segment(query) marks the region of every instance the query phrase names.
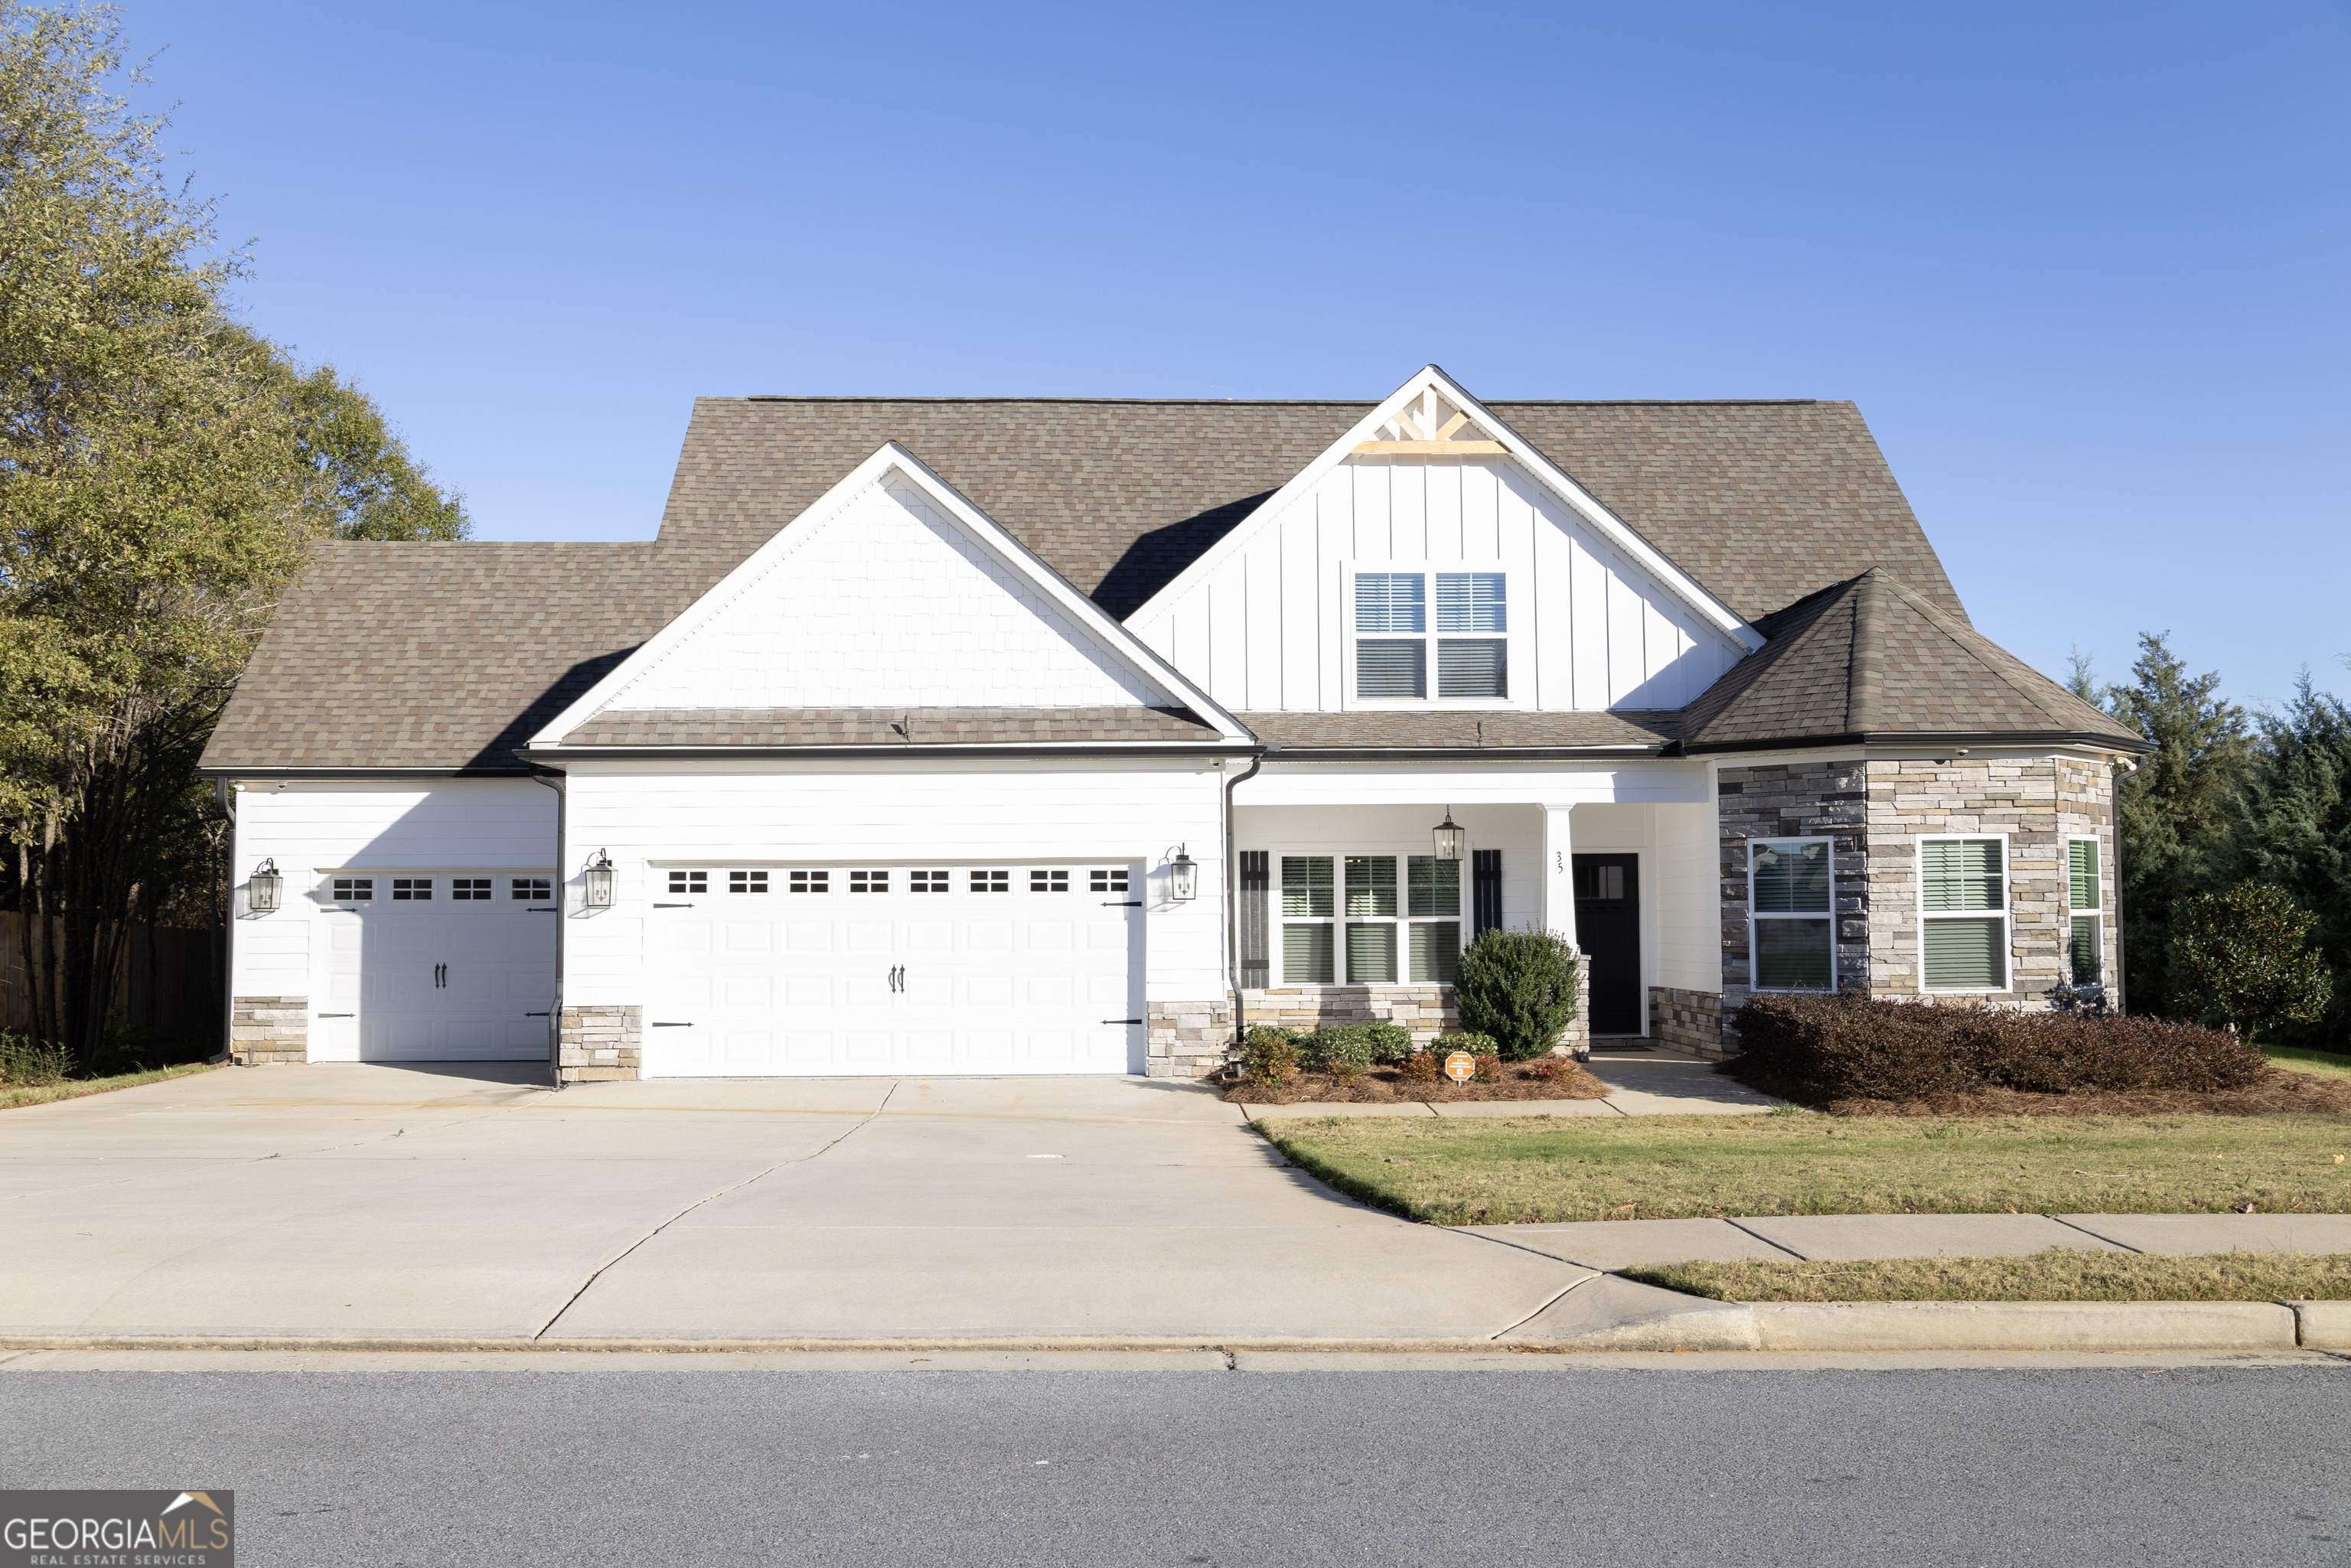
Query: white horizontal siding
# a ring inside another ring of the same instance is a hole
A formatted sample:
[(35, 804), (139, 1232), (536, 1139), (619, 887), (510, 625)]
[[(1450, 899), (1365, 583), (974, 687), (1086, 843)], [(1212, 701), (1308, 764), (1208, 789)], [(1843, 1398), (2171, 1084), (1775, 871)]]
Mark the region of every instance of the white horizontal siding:
[[(574, 769), (567, 785), (566, 1005), (630, 1005), (643, 1002), (644, 908), (655, 894), (657, 863), (999, 863), (1142, 861), (1146, 866), (1145, 992), (1148, 1000), (1213, 1000), (1225, 993), (1220, 835), (1224, 773), (1193, 765), (1112, 764), (1081, 768), (1001, 764), (776, 772), (745, 769)], [(595, 912), (580, 908), (579, 867), (601, 849), (616, 865), (614, 906)], [(1179, 905), (1167, 900), (1165, 861), (1182, 843), (1199, 865), (1197, 899)]]
[(807, 533), (666, 654), (653, 663), (607, 706), (615, 708), (1161, 706), (1170, 699), (1008, 568), (1000, 557), (904, 481), (869, 490), (836, 515), (798, 524)]
[[(417, 785), (311, 783), (252, 786), (236, 795), (236, 863), (232, 869), (237, 915), (230, 928), (232, 994), (241, 996), (310, 995), (316, 915), (332, 873), (339, 870), (548, 871), (556, 865), (556, 800), (550, 789), (529, 781), (455, 779)], [(246, 905), (246, 886), (254, 869), (265, 859), (274, 860), (285, 881), (282, 908), (273, 915), (251, 916)]]
[(1744, 650), (1506, 456), (1417, 461), (1388, 457), (1344, 461), (1196, 582), (1134, 623), (1136, 634), (1229, 708), (1250, 711), (1343, 710), (1344, 564), (1350, 562), (1508, 570), (1512, 575), (1513, 695), (1518, 706), (1546, 710), (1682, 707), (1742, 657)]

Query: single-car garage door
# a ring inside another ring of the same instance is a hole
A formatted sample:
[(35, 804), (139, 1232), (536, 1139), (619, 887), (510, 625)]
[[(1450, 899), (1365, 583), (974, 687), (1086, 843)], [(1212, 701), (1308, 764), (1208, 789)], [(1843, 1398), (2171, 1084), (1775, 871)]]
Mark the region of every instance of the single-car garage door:
[(652, 1076), (1124, 1073), (1143, 1068), (1141, 871), (1131, 862), (1036, 865), (907, 864), (743, 867), (658, 865), (651, 919), (643, 1072)]
[(547, 1060), (556, 974), (557, 912), (552, 879), (544, 873), (334, 874), (322, 890), (325, 983), (312, 1019), (309, 1056), (312, 1061), (387, 1061)]

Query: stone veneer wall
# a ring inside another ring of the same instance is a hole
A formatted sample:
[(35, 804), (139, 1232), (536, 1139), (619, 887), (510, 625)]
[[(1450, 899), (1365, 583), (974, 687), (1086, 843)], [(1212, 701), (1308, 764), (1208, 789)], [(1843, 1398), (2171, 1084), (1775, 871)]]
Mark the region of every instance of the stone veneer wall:
[(1146, 1009), (1147, 1039), (1146, 1075), (1156, 1078), (1206, 1078), (1221, 1071), (1230, 1058), (1234, 1030), (1232, 1002), (1228, 998), (1212, 1001), (1154, 1002)]
[(1865, 765), (1857, 758), (1719, 769), (1717, 784), (1721, 902), (1722, 988), (1719, 1001), (1720, 1051), (1738, 1050), (1731, 1017), (1750, 993), (1747, 841), (1758, 838), (1829, 837), (1835, 889), (1835, 963), (1840, 983), (1857, 984), (1868, 972), (1871, 953), (1870, 797)]
[(1721, 1057), (1725, 1052), (1723, 1034), (1723, 1004), (1720, 993), (1665, 987), (1651, 987), (1649, 993), (1650, 1036), (1660, 1045), (1671, 1050), (1691, 1051), (1710, 1057)]
[(638, 1079), (642, 1061), (642, 1007), (633, 1006), (566, 1007), (561, 1011), (551, 1068), (559, 1083)]
[(1852, 759), (1718, 770), (1722, 882), (1722, 1038), (1726, 1049), (1737, 1049), (1731, 1016), (1750, 993), (1745, 841), (1751, 838), (1831, 837), (1835, 880), (1839, 985), (1885, 998), (1923, 998), (1918, 904), (1917, 840), (1928, 835), (2004, 833), (2009, 841), (2010, 988), (1982, 999), (2007, 1006), (2043, 1006), (2048, 989), (2071, 978), (2065, 838), (2092, 835), (2099, 839), (2106, 972), (2112, 977), (2116, 941), (2111, 774), (2103, 764), (2048, 757), (1976, 758)]
[(2009, 905), (2011, 936), (2009, 990), (1980, 998), (2003, 1006), (2045, 1006), (2045, 992), (2070, 978), (2064, 822), (2059, 810), (2057, 758), (2042, 758), (1873, 760), (1868, 765), (1870, 924), (1866, 988), (1874, 997), (1923, 998), (1916, 841), (1930, 834), (2004, 833), (2008, 836)]
[(232, 1059), (242, 1065), (308, 1063), (308, 1010), (307, 997), (241, 996), (233, 998), (230, 1049)]

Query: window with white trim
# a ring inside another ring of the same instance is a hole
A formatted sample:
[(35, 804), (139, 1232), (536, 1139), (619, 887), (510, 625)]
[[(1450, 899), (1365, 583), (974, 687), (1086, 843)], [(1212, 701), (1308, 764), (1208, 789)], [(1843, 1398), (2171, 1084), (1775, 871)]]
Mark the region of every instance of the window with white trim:
[(1501, 701), (1509, 697), (1508, 575), (1500, 571), (1360, 571), (1353, 573), (1354, 690), (1359, 701)]
[(2069, 953), (2073, 983), (2079, 985), (2100, 984), (2103, 980), (2103, 906), (2098, 841), (2094, 838), (2074, 838), (2067, 841), (2068, 862)]
[[(788, 892), (797, 894), (824, 894), (830, 892), (830, 873), (823, 870), (793, 870), (789, 873)], [(766, 891), (763, 886), (757, 891)]]
[(1833, 842), (1828, 838), (1749, 841), (1750, 975), (1757, 990), (1834, 990), (1835, 985)]
[(1938, 991), (2000, 991), (2008, 989), (2009, 925), (2005, 838), (1995, 837), (1922, 838), (1920, 848), (1922, 981), (1925, 989)]
[(887, 870), (852, 870), (850, 873), (849, 891), (852, 894), (887, 894), (890, 889), (891, 873)]
[(1034, 893), (1065, 893), (1070, 891), (1070, 873), (1066, 870), (1053, 870), (1033, 869), (1029, 872), (1029, 892)]
[(1460, 945), (1460, 862), (1430, 856), (1366, 854), (1281, 856), (1282, 984), (1289, 985), (1335, 984), (1453, 983)]
[(951, 873), (945, 870), (918, 870), (909, 873), (910, 891), (915, 894), (945, 894), (950, 891)]
[(999, 869), (972, 869), (969, 873), (968, 890), (974, 894), (1009, 893), (1009, 871)]
[(1090, 891), (1095, 893), (1114, 892), (1123, 894), (1128, 891), (1128, 873), (1125, 867), (1094, 868), (1090, 871)]

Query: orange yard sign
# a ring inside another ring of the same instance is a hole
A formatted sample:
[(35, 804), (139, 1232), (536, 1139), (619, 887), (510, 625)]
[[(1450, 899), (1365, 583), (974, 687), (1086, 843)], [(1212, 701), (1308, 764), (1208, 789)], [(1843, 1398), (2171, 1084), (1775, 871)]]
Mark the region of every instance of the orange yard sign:
[(1466, 1082), (1474, 1076), (1476, 1070), (1475, 1057), (1466, 1051), (1456, 1051), (1448, 1054), (1444, 1064), (1444, 1069), (1447, 1076), (1457, 1082)]

